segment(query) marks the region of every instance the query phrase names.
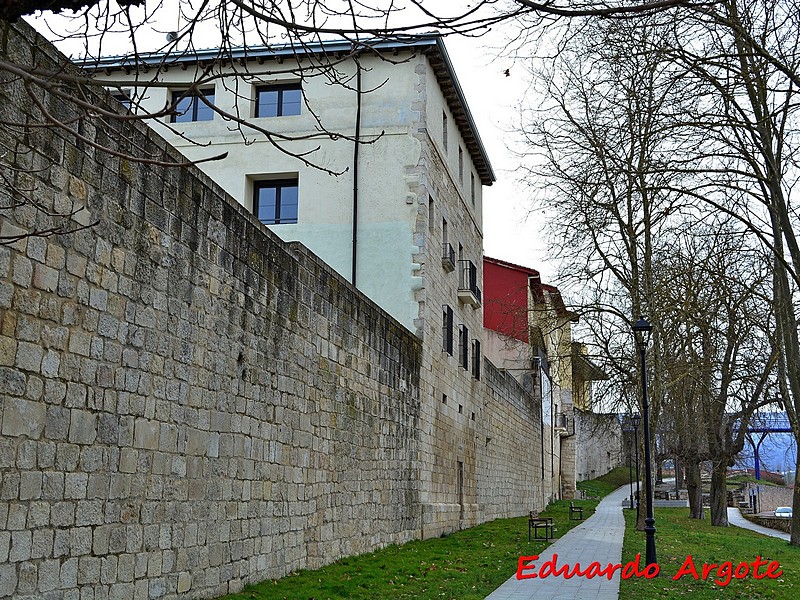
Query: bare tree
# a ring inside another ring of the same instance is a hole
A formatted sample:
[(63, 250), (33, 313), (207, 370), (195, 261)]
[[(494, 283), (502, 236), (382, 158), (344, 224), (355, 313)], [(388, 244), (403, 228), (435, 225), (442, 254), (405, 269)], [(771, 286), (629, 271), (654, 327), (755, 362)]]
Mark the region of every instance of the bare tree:
[[(772, 274), (771, 308), (775, 321), (778, 379), (784, 404), (796, 439), (800, 439), (800, 340), (798, 333), (796, 296), (800, 286), (800, 246), (796, 240), (797, 214), (791, 202), (792, 191), (798, 180), (797, 148), (798, 122), (798, 74), (800, 70), (800, 13), (796, 3), (782, 0), (762, 0), (755, 2), (728, 0), (673, 26), (673, 60), (684, 67), (704, 100), (690, 118), (703, 142), (693, 159), (699, 183), (690, 193), (715, 211), (734, 217), (769, 251)], [(800, 544), (800, 516), (796, 518), (791, 544)], [(794, 508), (800, 510), (800, 486), (795, 485)]]
[[(592, 335), (601, 364), (610, 376), (609, 385), (632, 406), (638, 406), (638, 367), (630, 327), (632, 315), (648, 314), (655, 325), (653, 359), (656, 374), (661, 373), (662, 333), (657, 308), (653, 275), (660, 244), (678, 221), (686, 200), (677, 190), (682, 173), (670, 165), (680, 156), (681, 139), (673, 134), (672, 117), (688, 99), (677, 94), (675, 80), (680, 76), (661, 55), (636, 51), (657, 43), (658, 30), (627, 21), (611, 21), (593, 31), (593, 36), (574, 36), (547, 68), (534, 73), (547, 100), (541, 108), (524, 114), (523, 133), (527, 150), (522, 155), (541, 204), (548, 210), (554, 243), (553, 253), (561, 258), (560, 282), (581, 299), (578, 311)], [(660, 376), (652, 378), (651, 426), (656, 429), (664, 395)]]
[[(665, 389), (664, 419), (674, 423), (674, 450), (690, 463), (693, 478), (702, 459), (712, 461), (712, 473), (710, 503), (712, 525), (727, 526), (726, 478), (728, 469), (744, 446), (747, 427), (753, 413), (766, 402), (765, 389), (774, 376), (775, 357), (769, 333), (771, 326), (769, 292), (770, 273), (761, 248), (753, 246), (740, 225), (726, 217), (722, 222), (694, 223), (676, 239), (668, 255), (661, 256), (656, 274), (664, 341)], [(694, 492), (690, 499), (693, 517), (701, 517), (702, 506), (697, 503), (697, 483), (694, 479), (691, 486)]]
[[(745, 237), (754, 227), (731, 207), (743, 194), (732, 182), (741, 180), (738, 172), (728, 173), (741, 154), (733, 150), (720, 152), (725, 127), (723, 118), (708, 120), (707, 80), (696, 76), (697, 65), (676, 58), (675, 48), (693, 45), (676, 36), (687, 34), (675, 22), (655, 17), (646, 22), (614, 22), (593, 31), (593, 37), (571, 36), (547, 72), (537, 74), (551, 103), (524, 133), (542, 202), (550, 211), (557, 253), (562, 259), (561, 278), (577, 288), (587, 280), (597, 285), (583, 302), (584, 321), (590, 327), (620, 396), (629, 398), (637, 374), (632, 362), (619, 359), (632, 354), (626, 334), (629, 315), (647, 313), (655, 325), (653, 360), (653, 429), (663, 423), (669, 430), (670, 453), (679, 452), (689, 465), (694, 516), (701, 516), (698, 462), (705, 459), (713, 460), (712, 523), (726, 526), (725, 475), (736, 454), (743, 448), (747, 419), (761, 403), (776, 362), (768, 334), (772, 304), (764, 289), (763, 259)], [(705, 47), (693, 59), (701, 64), (712, 51)], [(697, 198), (714, 198), (698, 205)]]

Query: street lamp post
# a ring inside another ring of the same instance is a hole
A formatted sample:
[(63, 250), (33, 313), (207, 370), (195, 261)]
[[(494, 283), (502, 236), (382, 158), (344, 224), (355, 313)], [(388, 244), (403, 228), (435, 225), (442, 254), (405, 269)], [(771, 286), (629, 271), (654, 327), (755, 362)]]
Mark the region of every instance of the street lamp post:
[(633, 480), (633, 469), (632, 465), (633, 461), (633, 439), (629, 437), (627, 441), (628, 454), (629, 470), (630, 494), (630, 507), (631, 511), (634, 507)]
[(636, 342), (640, 353), (641, 365), (642, 397), (643, 418), (644, 422), (645, 476), (646, 511), (645, 523), (646, 547), (646, 565), (657, 564), (655, 540), (655, 520), (653, 512), (652, 480), (650, 446), (649, 407), (647, 392), (646, 363), (646, 349), (653, 327), (644, 317), (640, 316), (639, 320), (633, 324), (632, 328), (636, 338)]
[(635, 463), (636, 485), (636, 498), (637, 520), (638, 521), (641, 496), (640, 493), (640, 481), (641, 481), (639, 464), (638, 443), (638, 430), (641, 420), (641, 416), (636, 412), (631, 418), (633, 426), (634, 432)]

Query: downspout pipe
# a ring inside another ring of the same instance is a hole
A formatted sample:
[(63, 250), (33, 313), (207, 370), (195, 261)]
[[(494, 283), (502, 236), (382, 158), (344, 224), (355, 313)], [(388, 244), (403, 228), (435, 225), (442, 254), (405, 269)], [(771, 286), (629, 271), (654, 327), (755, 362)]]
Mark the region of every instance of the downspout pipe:
[(351, 283), (356, 287), (357, 281), (357, 258), (358, 236), (358, 213), (359, 185), (359, 164), (361, 121), (362, 98), (361, 67), (357, 56), (354, 59), (356, 67), (356, 113), (353, 158), (353, 189), (352, 196), (353, 202), (352, 213), (353, 217), (352, 230), (352, 253), (351, 276)]

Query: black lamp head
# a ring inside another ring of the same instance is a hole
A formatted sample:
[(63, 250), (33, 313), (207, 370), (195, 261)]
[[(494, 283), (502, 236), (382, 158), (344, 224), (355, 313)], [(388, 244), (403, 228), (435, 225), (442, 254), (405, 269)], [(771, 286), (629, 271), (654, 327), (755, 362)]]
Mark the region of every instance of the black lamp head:
[(651, 334), (653, 327), (644, 316), (640, 316), (638, 320), (632, 325), (632, 329), (636, 337), (637, 343), (641, 346), (647, 343)]

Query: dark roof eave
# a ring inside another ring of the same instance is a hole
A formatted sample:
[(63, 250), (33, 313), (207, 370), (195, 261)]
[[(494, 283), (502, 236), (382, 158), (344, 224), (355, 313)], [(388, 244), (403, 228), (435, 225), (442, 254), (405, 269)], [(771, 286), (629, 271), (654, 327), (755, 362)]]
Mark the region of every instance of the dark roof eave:
[(575, 365), (579, 372), (582, 374), (585, 381), (598, 381), (609, 380), (609, 375), (587, 357), (579, 354), (574, 356)]
[[(436, 71), (438, 81), (450, 109), (464, 136), (466, 144), (476, 166), (483, 185), (491, 186), (496, 179), (487, 154), (479, 135), (478, 130), (468, 106), (465, 96), (458, 81), (455, 71), (441, 37), (436, 37), (436, 45), (441, 65), (437, 64), (437, 60), (429, 58), (431, 64)], [(456, 96), (458, 102), (452, 102), (452, 93)], [(442, 77), (442, 67), (447, 77)]]

